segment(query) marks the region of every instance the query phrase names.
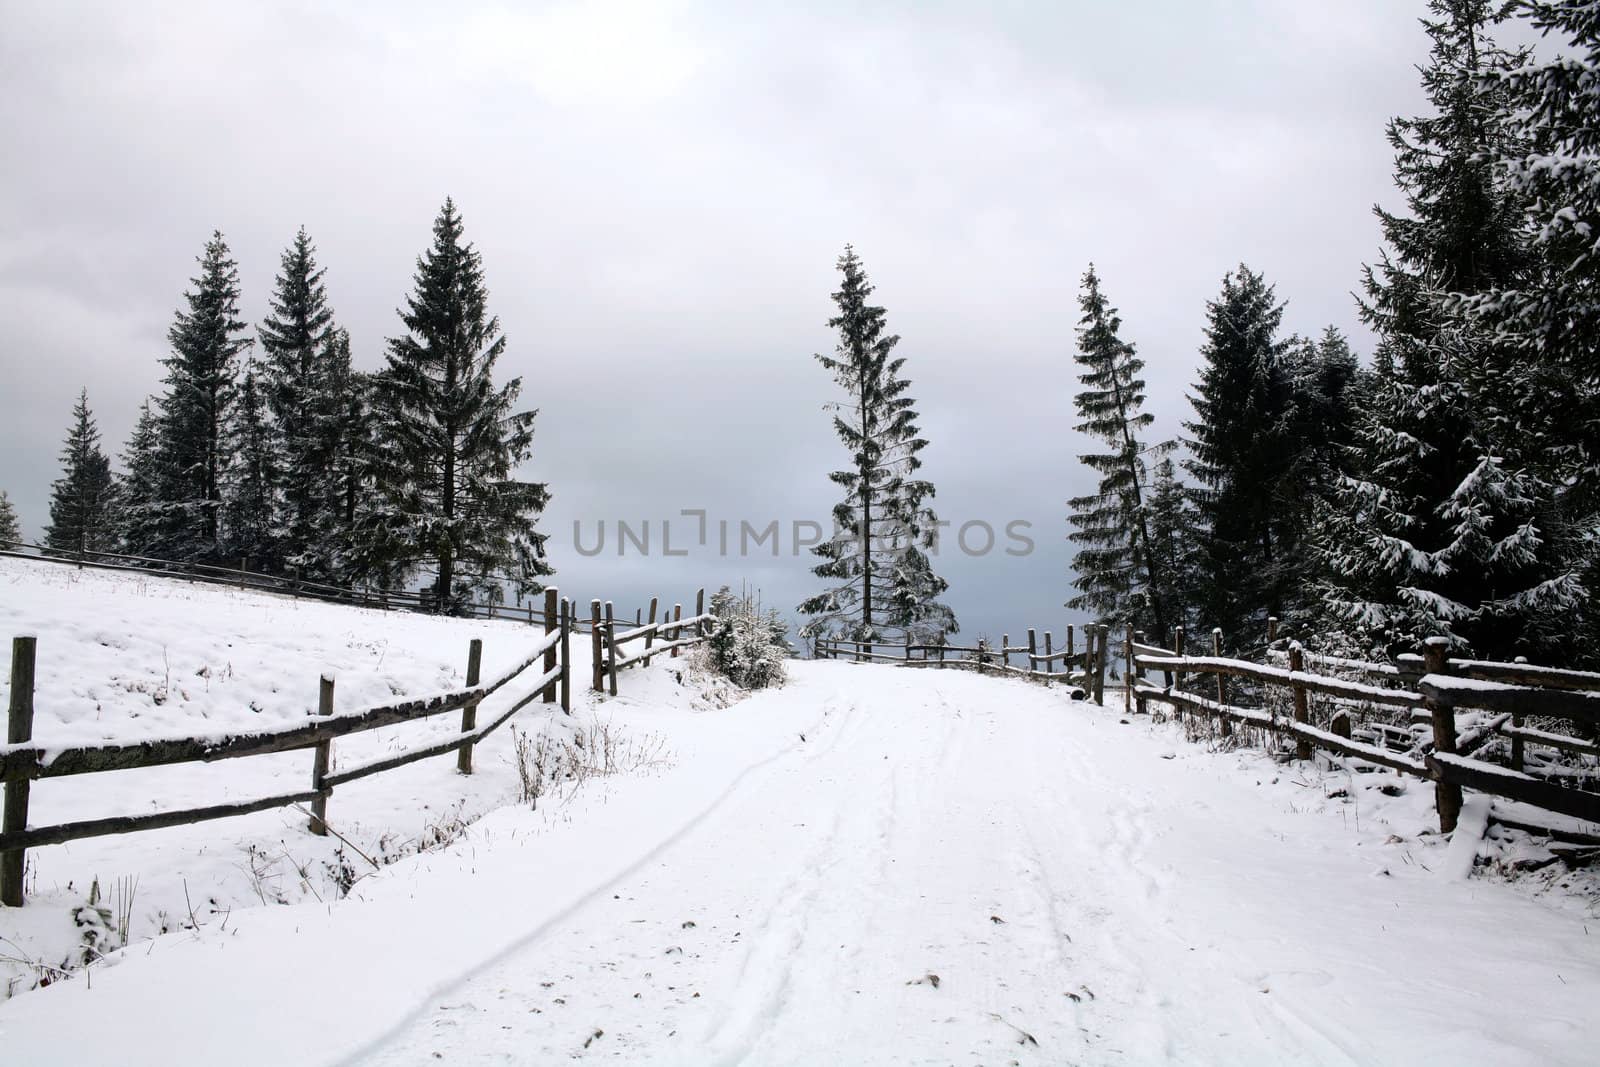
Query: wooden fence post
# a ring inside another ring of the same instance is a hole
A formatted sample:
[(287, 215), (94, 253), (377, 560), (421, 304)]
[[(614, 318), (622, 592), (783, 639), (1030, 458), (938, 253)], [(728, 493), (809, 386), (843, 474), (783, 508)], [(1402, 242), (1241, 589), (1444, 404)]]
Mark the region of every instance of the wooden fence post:
[[(1044, 673), (1047, 675), (1054, 672), (1054, 664), (1052, 659), (1053, 653), (1053, 634), (1049, 631), (1044, 632), (1044, 653), (1045, 657), (1044, 668)], [(1048, 686), (1049, 680), (1047, 677), (1046, 683)], [(1070, 664), (1068, 664), (1068, 670), (1070, 670)]]
[(1103, 624), (1098, 627), (1095, 688), (1096, 702), (1104, 707), (1104, 688), (1108, 658), (1110, 625)]
[[(33, 721), (37, 639), (33, 634), (13, 638), (7, 730), (8, 744), (22, 744), (30, 741)], [(25, 850), (19, 848), (0, 853), (0, 905), (18, 907), (24, 905)], [(4, 787), (4, 816), (0, 826), (7, 834), (26, 830), (31, 781), (21, 776), (6, 780)]]
[(1009, 666), (1009, 634), (1003, 634), (1001, 648), (1001, 668), (1002, 674)]
[(612, 602), (608, 601), (604, 605), (606, 628), (606, 646), (607, 658), (606, 667), (609, 678), (608, 687), (609, 695), (616, 696), (618, 692), (617, 683), (617, 648), (615, 640), (615, 628)]
[[(697, 590), (695, 613), (697, 619), (705, 613), (704, 603), (705, 599), (705, 591), (703, 587)], [(703, 636), (707, 631), (705, 620), (698, 620), (693, 627), (695, 636)]]
[[(561, 623), (557, 615), (558, 607), (558, 589), (551, 587), (544, 590), (544, 631), (547, 641)], [(546, 675), (555, 670), (559, 664), (558, 651), (555, 644), (551, 644), (544, 654), (543, 667)], [(547, 685), (543, 694), (543, 703), (553, 703), (558, 699), (556, 679), (552, 679)]]
[[(1293, 683), (1293, 717), (1296, 724), (1307, 724), (1309, 720), (1308, 692), (1303, 685)], [(1304, 671), (1304, 655), (1302, 647), (1296, 640), (1290, 646), (1288, 653), (1289, 668), (1291, 672), (1300, 673)], [(1312, 758), (1312, 749), (1310, 741), (1297, 735), (1295, 758), (1301, 760), (1308, 760)]]
[[(1175, 629), (1173, 650), (1175, 656), (1181, 657), (1185, 656), (1186, 642), (1186, 633), (1184, 625), (1178, 625)], [(1168, 684), (1181, 690), (1183, 683), (1183, 672), (1179, 670), (1172, 673), (1171, 678)]]
[(592, 687), (592, 691), (603, 692), (605, 684), (602, 642), (601, 601), (593, 598), (591, 605)]
[[(1434, 736), (1434, 749), (1436, 753), (1454, 754), (1458, 748), (1454, 708), (1425, 696), (1425, 705), (1430, 712)], [(1450, 833), (1455, 829), (1463, 801), (1461, 785), (1440, 779), (1436, 785), (1436, 806), (1439, 816), (1441, 833)], [(1442, 637), (1431, 637), (1426, 640), (1424, 650), (1425, 671), (1429, 674), (1446, 674), (1449, 639)]]
[[(326, 821), (327, 803), (331, 790), (323, 784), (331, 769), (332, 749), (332, 738), (317, 743), (314, 749), (314, 761), (312, 775), (312, 788), (318, 794), (311, 800), (311, 816), (308, 826), (309, 831), (315, 836), (328, 836)], [(324, 673), (319, 680), (318, 716), (325, 718), (334, 715), (335, 678)]]
[(1084, 642), (1083, 660), (1085, 673), (1085, 687), (1088, 691), (1090, 700), (1098, 701), (1094, 684), (1098, 647), (1098, 624), (1086, 624), (1083, 630)]
[[(1217, 701), (1219, 705), (1226, 705), (1226, 675), (1220, 672), (1216, 673)], [(1222, 631), (1220, 627), (1214, 627), (1212, 633), (1212, 652), (1214, 657), (1220, 658), (1222, 654)], [(1232, 722), (1224, 715), (1220, 714), (1215, 717), (1219, 720), (1219, 732), (1222, 737), (1229, 737), (1232, 733)]]
[(649, 603), (647, 624), (651, 627), (646, 633), (644, 639), (644, 647), (646, 654), (643, 660), (643, 665), (649, 667), (652, 657), (648, 654), (653, 644), (656, 633), (655, 626), (657, 619), (659, 597), (652, 597)]
[(1279, 619), (1275, 616), (1269, 616), (1267, 620), (1267, 628), (1268, 634), (1267, 638), (1269, 646), (1276, 642)]
[[(466, 682), (468, 688), (477, 686), (480, 680), (482, 645), (481, 639), (474, 638), (470, 640)], [(469, 743), (458, 749), (457, 769), (460, 774), (469, 775), (473, 773), (473, 745)], [(478, 703), (474, 701), (463, 707), (461, 722), (461, 732), (466, 733), (476, 728), (476, 714)]]
[[(682, 608), (681, 604), (675, 604), (674, 609), (673, 617), (675, 624), (672, 629), (671, 634), (671, 640), (675, 643), (681, 635), (681, 625), (675, 625), (681, 623), (682, 615)], [(679, 648), (673, 647), (670, 653), (671, 658), (675, 659), (679, 657)]]
[(1037, 645), (1035, 628), (1028, 628), (1028, 652), (1027, 673), (1031, 676), (1037, 669), (1037, 664), (1036, 660), (1038, 649)]
[[(1124, 652), (1125, 656), (1125, 693), (1124, 708), (1125, 714), (1132, 715), (1134, 707), (1134, 654), (1135, 632), (1131, 629), (1131, 621), (1125, 624)], [(1139, 711), (1144, 712), (1144, 702), (1142, 696), (1139, 701)]]
[(908, 629), (904, 636), (904, 658), (907, 663), (911, 660), (912, 634)]
[(570, 715), (571, 711), (571, 689), (572, 661), (570, 647), (570, 636), (573, 626), (573, 607), (571, 601), (566, 598), (561, 599), (561, 611), (560, 662), (561, 668), (560, 687), (560, 701), (564, 713)]

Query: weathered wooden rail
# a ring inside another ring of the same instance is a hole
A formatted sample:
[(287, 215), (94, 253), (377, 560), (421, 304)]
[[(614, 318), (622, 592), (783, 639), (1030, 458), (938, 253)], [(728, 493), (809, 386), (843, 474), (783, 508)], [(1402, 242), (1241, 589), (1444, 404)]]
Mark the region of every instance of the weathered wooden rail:
[[(327, 809), (334, 789), (421, 760), (454, 753), (459, 773), (473, 774), (473, 748), (534, 701), (558, 705), (570, 714), (573, 667), (571, 635), (579, 630), (572, 603), (552, 588), (544, 591), (544, 609), (537, 616), (545, 631), (513, 666), (492, 680), (481, 680), (482, 640), (469, 641), (465, 687), (392, 703), (344, 711), (336, 710), (334, 677), (320, 677), (318, 713), (302, 721), (256, 730), (66, 746), (35, 742), (33, 728), (37, 641), (28, 635), (13, 640), (6, 744), (0, 748), (0, 778), (4, 784), (4, 808), (0, 823), (0, 905), (22, 905), (26, 850), (90, 837), (133, 832), (237, 816), (294, 805), (310, 804), (309, 832), (320, 836), (328, 834)], [(252, 757), (308, 749), (314, 753), (308, 787), (248, 800), (42, 826), (29, 825), (30, 786), (38, 779)], [(612, 695), (616, 694), (616, 671), (655, 655), (672, 655), (703, 639), (711, 616), (701, 613), (685, 620), (681, 615), (625, 633), (616, 632), (609, 603), (604, 621), (590, 630), (595, 649), (594, 686), (601, 689), (602, 647)], [(460, 728), (446, 737), (335, 770), (332, 747), (338, 738), (460, 711)], [(517, 693), (481, 724), (477, 713), (487, 699), (514, 689)], [(644, 653), (618, 657), (617, 649), (642, 639)]]
[[(281, 574), (249, 569), (244, 559), (236, 566), (188, 561), (176, 561), (109, 551), (66, 552), (41, 545), (21, 543), (0, 543), (0, 557), (96, 570), (168, 578), (192, 583), (222, 586), (378, 610), (431, 613), (431, 600), (424, 591), (400, 589), (384, 589), (373, 586), (339, 586), (302, 579), (296, 572)], [(532, 626), (552, 621), (532, 597), (523, 604), (473, 603), (462, 606), (461, 617), (491, 620), (523, 621)], [(586, 620), (574, 619), (575, 630), (586, 632)]]
[[(905, 667), (966, 669), (981, 673), (1009, 674), (1047, 683), (1060, 682), (1080, 686), (1088, 698), (1103, 703), (1109, 636), (1109, 627), (1091, 624), (1083, 627), (1085, 646), (1081, 652), (1075, 649), (1075, 627), (1067, 626), (1065, 646), (1056, 651), (1052, 632), (1044, 630), (1042, 646), (1036, 629), (1027, 630), (1027, 645), (1012, 646), (1007, 634), (996, 647), (981, 641), (973, 646), (913, 643), (908, 633), (899, 644), (883, 641), (864, 642), (833, 638), (816, 640), (812, 653), (818, 658), (838, 659), (856, 663), (885, 662)], [(1025, 657), (1026, 667), (1011, 664), (1012, 656)], [(892, 653), (877, 649), (895, 649)]]
[[(1141, 711), (1152, 700), (1221, 724), (1241, 724), (1295, 739), (1297, 758), (1307, 759), (1319, 748), (1434, 782), (1442, 832), (1455, 829), (1463, 803), (1463, 787), (1581, 819), (1600, 822), (1600, 793), (1574, 788), (1525, 773), (1525, 745), (1543, 745), (1584, 756), (1600, 756), (1600, 745), (1581, 737), (1527, 728), (1522, 722), (1529, 717), (1553, 718), (1583, 725), (1593, 732), (1600, 724), (1600, 675), (1532, 665), (1447, 658), (1444, 639), (1431, 639), (1420, 656), (1402, 656), (1390, 664), (1308, 654), (1295, 644), (1280, 653), (1286, 668), (1224, 657), (1184, 655), (1181, 632), (1175, 651), (1149, 645), (1130, 633), (1124, 643), (1130, 681), (1127, 700)], [(1409, 750), (1353, 739), (1350, 708), (1398, 708), (1432, 729), (1426, 741), (1392, 728), (1374, 731), (1380, 738), (1413, 737)], [(1287, 690), (1292, 700), (1292, 715), (1228, 703), (1226, 680), (1241, 679), (1269, 690)], [(1512, 740), (1511, 766), (1505, 767), (1472, 756), (1496, 735)], [(1327, 696), (1333, 709), (1326, 730), (1310, 722), (1311, 695)], [(1208, 675), (1215, 679), (1216, 700), (1181, 688), (1187, 675)], [(1387, 682), (1385, 686), (1307, 671), (1308, 658), (1319, 665)], [(1479, 720), (1462, 732), (1457, 716), (1461, 712), (1480, 712)], [(1163, 686), (1142, 677), (1144, 671), (1162, 672)]]
[[(637, 618), (633, 629), (619, 630), (611, 602), (591, 601), (592, 668), (592, 690), (618, 695), (618, 671), (637, 665), (648, 666), (654, 657), (664, 655), (677, 659), (681, 650), (703, 642), (708, 635), (708, 625), (715, 616), (704, 611), (704, 588), (696, 592), (695, 614), (684, 619), (682, 604), (676, 604), (658, 621), (659, 598), (651, 598), (647, 622), (640, 622)], [(632, 652), (623, 651), (626, 646), (637, 642), (643, 646)]]

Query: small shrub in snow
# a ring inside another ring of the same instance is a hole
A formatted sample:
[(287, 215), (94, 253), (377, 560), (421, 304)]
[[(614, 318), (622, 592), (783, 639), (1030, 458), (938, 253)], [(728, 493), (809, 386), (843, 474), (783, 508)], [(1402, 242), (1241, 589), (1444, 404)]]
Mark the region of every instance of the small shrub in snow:
[(596, 717), (586, 726), (577, 727), (570, 738), (544, 733), (523, 733), (513, 726), (514, 758), (519, 779), (519, 800), (536, 808), (540, 798), (554, 787), (579, 788), (590, 778), (643, 771), (670, 764), (671, 757), (660, 735), (648, 734), (639, 739), (629, 736), (611, 722)]
[(786, 661), (791, 652), (787, 639), (788, 626), (775, 609), (763, 610), (758, 599), (746, 591), (736, 596), (725, 585), (711, 599), (711, 611), (716, 616), (702, 654), (704, 666), (745, 689), (759, 689), (783, 684), (786, 679)]

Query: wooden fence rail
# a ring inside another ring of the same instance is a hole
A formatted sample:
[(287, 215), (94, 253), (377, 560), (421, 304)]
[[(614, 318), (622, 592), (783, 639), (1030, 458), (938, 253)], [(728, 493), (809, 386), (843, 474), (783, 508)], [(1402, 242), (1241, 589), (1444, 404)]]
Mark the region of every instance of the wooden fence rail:
[[(1465, 787), (1581, 819), (1600, 822), (1600, 793), (1571, 788), (1524, 772), (1525, 745), (1542, 745), (1583, 756), (1600, 756), (1600, 745), (1580, 737), (1530, 729), (1522, 721), (1533, 716), (1566, 720), (1593, 730), (1600, 726), (1600, 674), (1529, 665), (1447, 658), (1443, 639), (1431, 639), (1420, 656), (1402, 656), (1390, 664), (1311, 654), (1294, 645), (1268, 656), (1288, 661), (1287, 668), (1222, 657), (1178, 655), (1130, 641), (1129, 658), (1134, 673), (1161, 670), (1168, 680), (1162, 687), (1136, 677), (1128, 695), (1141, 709), (1151, 700), (1216, 721), (1244, 724), (1296, 739), (1296, 758), (1309, 758), (1315, 748), (1337, 753), (1435, 782), (1441, 832), (1455, 830)], [(1387, 743), (1370, 744), (1352, 739), (1349, 710), (1364, 706), (1409, 710), (1411, 720), (1432, 727), (1429, 739), (1386, 726), (1374, 732), (1385, 741), (1397, 734), (1410, 742), (1407, 752), (1397, 752)], [(1223, 696), (1223, 678), (1241, 678), (1268, 689), (1288, 690), (1294, 703), (1292, 718), (1266, 710), (1230, 705)], [(1219, 698), (1213, 701), (1173, 686), (1184, 673), (1209, 674), (1217, 679)], [(1503, 767), (1470, 755), (1498, 736), (1512, 740), (1511, 767)], [(1326, 731), (1309, 723), (1309, 694), (1326, 695), (1336, 710)], [(1308, 672), (1306, 661), (1404, 686), (1393, 688)], [(1457, 712), (1485, 712), (1465, 732), (1459, 729)]]
[[(577, 628), (572, 602), (546, 589), (543, 633), (511, 667), (489, 681), (480, 681), (481, 640), (469, 641), (466, 684), (463, 688), (342, 712), (335, 709), (335, 678), (320, 677), (317, 714), (304, 720), (258, 730), (65, 746), (37, 743), (32, 739), (37, 641), (30, 635), (13, 639), (6, 744), (0, 748), (0, 778), (4, 783), (4, 809), (0, 824), (0, 905), (22, 906), (26, 849), (97, 836), (176, 826), (310, 802), (310, 833), (326, 835), (328, 801), (336, 788), (424, 759), (455, 753), (458, 772), (473, 774), (473, 748), (534, 701), (555, 704), (570, 715), (573, 661), (569, 637)], [(309, 787), (242, 801), (42, 826), (29, 826), (30, 785), (37, 779), (251, 757), (307, 749), (314, 751)], [(463, 713), (459, 729), (448, 736), (355, 765), (334, 769), (334, 740), (392, 725), (417, 721), (456, 711)], [(616, 647), (664, 632), (668, 640), (650, 649), (655, 654), (677, 655), (679, 650), (704, 639), (711, 615), (700, 613), (686, 619), (678, 616), (623, 635), (607, 624), (593, 629), (595, 647), (606, 646), (614, 695), (617, 668), (646, 659), (637, 655), (618, 661)], [(480, 724), (476, 717), (485, 700), (514, 688), (517, 695)]]
[[(618, 675), (621, 670), (640, 664), (647, 666), (654, 657), (664, 655), (677, 659), (681, 650), (703, 642), (709, 635), (709, 624), (716, 616), (704, 610), (704, 588), (697, 591), (695, 614), (684, 619), (681, 604), (677, 604), (657, 622), (656, 617), (659, 599), (651, 598), (649, 621), (626, 630), (619, 630), (611, 602), (591, 601), (591, 619), (594, 624), (592, 646), (592, 688), (596, 691), (606, 691), (612, 696), (618, 695)], [(623, 646), (641, 641), (642, 647), (631, 653), (620, 652)]]
[[(1063, 682), (1080, 685), (1090, 700), (1103, 701), (1109, 627), (1090, 625), (1084, 627), (1085, 649), (1076, 652), (1074, 627), (1067, 626), (1065, 647), (1055, 650), (1053, 634), (1045, 630), (1041, 647), (1037, 630), (1029, 628), (1027, 645), (1011, 645), (1010, 635), (1003, 635), (999, 645), (917, 644), (907, 634), (899, 644), (881, 639), (870, 642), (821, 637), (813, 645), (813, 654), (818, 658), (840, 659), (858, 663), (885, 662), (905, 667), (966, 669), (981, 673), (1009, 674), (1043, 682)], [(1026, 657), (1026, 667), (1011, 664), (1012, 656)], [(1063, 669), (1056, 671), (1049, 669), (1059, 662)], [(894, 653), (875, 649), (897, 649)]]
[[(116, 552), (92, 551), (73, 553), (29, 543), (0, 542), (0, 557), (154, 577), (163, 577), (194, 583), (224, 586), (386, 611), (432, 612), (430, 596), (424, 591), (356, 586), (337, 586), (301, 578), (297, 573), (280, 574), (248, 569), (243, 560), (239, 566), (168, 560)], [(547, 604), (542, 611), (531, 598), (524, 604), (471, 603), (463, 606), (462, 617), (489, 620), (521, 621), (531, 625), (555, 626), (555, 610)], [(583, 621), (575, 620), (574, 625), (579, 632), (587, 632)]]
[[(1551, 767), (1530, 774), (1525, 751), (1530, 744), (1600, 761), (1600, 673), (1449, 657), (1441, 638), (1427, 643), (1422, 652), (1382, 663), (1308, 652), (1278, 638), (1276, 618), (1268, 622), (1267, 664), (1223, 655), (1221, 630), (1210, 632), (1210, 655), (1187, 655), (1187, 636), (1180, 627), (1171, 650), (1149, 642), (1141, 632), (1126, 631), (1121, 650), (1126, 672), (1125, 710), (1144, 712), (1151, 700), (1215, 723), (1221, 736), (1230, 736), (1235, 725), (1294, 740), (1294, 758), (1308, 759), (1319, 750), (1434, 783), (1441, 831), (1455, 830), (1466, 788), (1584, 820), (1600, 822), (1600, 793), (1569, 787)], [(923, 667), (952, 667), (1047, 680), (1066, 678), (1083, 686), (1093, 700), (1103, 704), (1109, 626), (1085, 626), (1085, 650), (1075, 651), (1070, 627), (1066, 650), (1056, 651), (1047, 632), (1042, 654), (1032, 629), (1026, 645), (1013, 646), (1007, 635), (993, 648), (986, 643), (970, 646), (818, 640), (814, 652), (819, 657)], [(1285, 691), (1290, 698), (1283, 710), (1240, 706), (1229, 699), (1230, 680), (1242, 691)], [(1357, 738), (1353, 716), (1364, 708), (1404, 713), (1408, 728), (1382, 722), (1364, 723)], [(1498, 737), (1511, 741), (1509, 768), (1473, 756)], [(1525, 721), (1536, 717), (1562, 720), (1582, 726), (1589, 737), (1530, 728)], [(1312, 722), (1313, 696), (1326, 714), (1325, 726)], [(1013, 655), (1026, 656), (1026, 667), (1011, 665)], [(1160, 673), (1162, 685), (1145, 678), (1145, 672)], [(1058, 661), (1067, 668), (1058, 674), (1047, 669)], [(1458, 721), (1458, 711), (1476, 713)]]

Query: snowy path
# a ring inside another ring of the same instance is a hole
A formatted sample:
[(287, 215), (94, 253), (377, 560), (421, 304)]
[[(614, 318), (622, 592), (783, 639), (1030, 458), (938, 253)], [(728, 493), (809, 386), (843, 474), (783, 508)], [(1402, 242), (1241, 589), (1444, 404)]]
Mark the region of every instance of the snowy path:
[(1432, 791), (1417, 785), (1393, 799), (1397, 779), (1280, 769), (1259, 753), (1218, 754), (1182, 740), (1176, 728), (1069, 701), (1061, 691), (958, 673), (806, 662), (788, 686), (716, 712), (688, 709), (670, 663), (634, 678), (631, 693), (598, 707), (624, 730), (666, 738), (673, 763), (650, 773), (595, 781), (563, 799), (494, 810), (451, 847), (385, 867), (338, 904), (253, 908), (133, 947), (83, 976), (0, 1003), (0, 1046), (9, 1064), (540, 1064), (582, 1059), (665, 1064), (1592, 1064), (1600, 952), (1579, 905), (1486, 880), (1452, 881), (1439, 870), (1448, 846), (1420, 830)]
[(1342, 819), (1285, 808), (1283, 794), (1235, 773), (1230, 761), (1034, 687), (959, 674), (818, 665), (803, 671), (806, 686), (825, 679), (847, 694), (806, 744), (750, 775), (708, 816), (635, 871), (508, 957), (438, 999), (360, 1061), (377, 1065), (436, 1063), (541, 1063), (593, 1057), (628, 1063), (734, 1064), (897, 1063), (1591, 1063), (1600, 950), (1579, 919), (1491, 883), (1451, 883), (1349, 831)]

